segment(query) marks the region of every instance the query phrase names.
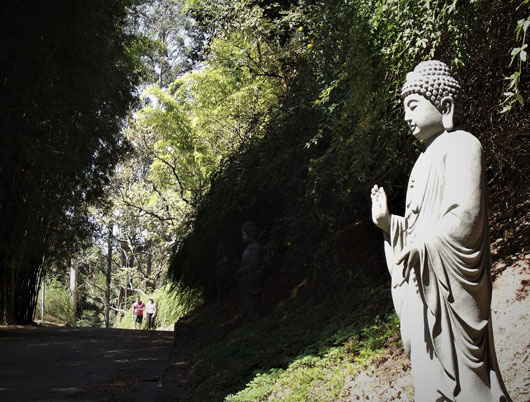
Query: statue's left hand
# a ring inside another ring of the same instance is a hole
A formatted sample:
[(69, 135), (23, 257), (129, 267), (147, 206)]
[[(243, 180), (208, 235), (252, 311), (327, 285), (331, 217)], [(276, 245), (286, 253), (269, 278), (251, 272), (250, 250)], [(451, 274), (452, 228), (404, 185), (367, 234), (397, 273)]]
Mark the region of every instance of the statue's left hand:
[(403, 263), (403, 280), (396, 286), (400, 286), (409, 280), (411, 270), (414, 269), (418, 270), (420, 263), (420, 256), (418, 248), (413, 244), (406, 246), (396, 260), (396, 265)]

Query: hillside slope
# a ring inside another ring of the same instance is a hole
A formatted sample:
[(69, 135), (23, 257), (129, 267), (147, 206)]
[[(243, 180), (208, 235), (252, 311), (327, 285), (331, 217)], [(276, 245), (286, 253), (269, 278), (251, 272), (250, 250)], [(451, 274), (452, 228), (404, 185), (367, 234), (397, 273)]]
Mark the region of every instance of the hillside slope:
[[(495, 342), (500, 367), (508, 390), (514, 402), (530, 402), (530, 254), (520, 254), (511, 257), (509, 263), (499, 262), (494, 265), (494, 271), (503, 270), (495, 278), (492, 306)], [(348, 401), (362, 400), (367, 401), (413, 401), (412, 394), (412, 378), (408, 361), (401, 351), (389, 349), (384, 357), (380, 358), (346, 385), (350, 392), (343, 400)]]
[[(388, 310), (389, 300), (385, 295), (390, 290), (384, 286), (368, 291), (360, 287), (333, 300), (333, 290), (329, 290), (325, 300), (316, 303), (300, 295), (301, 287), (292, 287), (290, 293), (259, 322), (240, 325), (238, 320), (239, 314), (235, 297), (222, 304), (211, 304), (193, 312), (177, 325), (178, 350), (175, 357), (181, 371), (178, 379), (180, 383), (179, 400), (184, 401), (308, 401), (412, 401), (413, 389), (409, 362), (402, 349), (395, 318)], [(521, 253), (505, 257), (494, 264), (494, 288), (492, 309), (495, 340), (499, 362), (507, 388), (514, 402), (530, 402), (530, 254), (527, 250)]]

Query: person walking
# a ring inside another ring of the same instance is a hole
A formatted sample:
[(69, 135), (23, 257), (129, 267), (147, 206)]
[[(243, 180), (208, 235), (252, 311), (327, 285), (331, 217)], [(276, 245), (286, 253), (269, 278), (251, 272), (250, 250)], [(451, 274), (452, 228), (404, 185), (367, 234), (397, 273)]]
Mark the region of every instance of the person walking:
[(141, 300), (140, 296), (138, 296), (135, 302), (132, 307), (133, 307), (133, 313), (134, 329), (141, 329), (142, 327), (143, 316), (143, 312), (146, 308), (146, 307), (145, 303)]
[(146, 309), (148, 326), (148, 330), (153, 329), (154, 329), (155, 325), (154, 324), (154, 320), (156, 316), (157, 312), (157, 304), (152, 297), (149, 297), (148, 304), (147, 302)]

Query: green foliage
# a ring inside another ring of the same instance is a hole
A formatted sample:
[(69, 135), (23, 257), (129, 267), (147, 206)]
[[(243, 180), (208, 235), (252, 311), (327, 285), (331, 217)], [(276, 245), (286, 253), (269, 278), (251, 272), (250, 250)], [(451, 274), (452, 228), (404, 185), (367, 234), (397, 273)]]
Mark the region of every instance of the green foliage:
[[(56, 279), (53, 278), (46, 281), (45, 288), (45, 299), (44, 304), (45, 320), (53, 322), (63, 323), (71, 326), (75, 321), (75, 317), (71, 307), (69, 295), (67, 288), (62, 283)], [(38, 299), (40, 303), (42, 296), (42, 288), (38, 295)], [(43, 313), (40, 310), (39, 313)]]
[(178, 320), (186, 315), (190, 311), (202, 303), (201, 295), (198, 291), (178, 285), (167, 284), (166, 286), (158, 288), (152, 295), (152, 296), (157, 304), (157, 309), (156, 326), (159, 328), (165, 328), (172, 327)]
[[(527, 31), (530, 24), (530, 16), (526, 17), (526, 18), (518, 20), (517, 23), (515, 38), (519, 42), (520, 46), (512, 48), (510, 55), (511, 56), (510, 65), (511, 67), (516, 61), (517, 70), (508, 77), (504, 78), (509, 82), (504, 93), (504, 100), (500, 105), (502, 108), (501, 113), (505, 113), (511, 110), (517, 101), (520, 105), (524, 105), (524, 97), (521, 91), (521, 87), (520, 83), (523, 64), (528, 60), (528, 46), (526, 38)], [(521, 7), (525, 5), (527, 9), (530, 2), (529, 0), (525, 0), (521, 3)]]
[[(155, 321), (155, 328), (172, 330), (174, 325), (177, 321), (202, 303), (201, 293), (191, 288), (186, 288), (178, 284), (167, 284), (164, 286), (160, 287), (148, 296), (142, 297), (142, 299), (146, 304), (148, 297), (152, 297), (157, 304), (157, 315)], [(126, 314), (120, 317), (114, 325), (119, 328), (129, 329), (134, 327), (132, 311), (132, 300)], [(144, 318), (143, 324), (143, 328), (147, 329), (147, 322)]]
[[(512, 18), (510, 5), (480, 1), (461, 2), (396, 0), (299, 3), (281, 6), (269, 2), (253, 3), (250, 13), (244, 17), (238, 12), (250, 2), (244, 0), (229, 3), (196, 1), (189, 4), (193, 12), (218, 28), (209, 49), (229, 41), (238, 45), (231, 51), (221, 53), (209, 52), (209, 64), (222, 66), (221, 75), (247, 71), (258, 80), (262, 71), (275, 72), (271, 76), (284, 77), (285, 90), (277, 107), (270, 107), (267, 118), (244, 128), (251, 133), (263, 132), (263, 136), (249, 136), (212, 177), (212, 186), (195, 211), (192, 230), (187, 238), (177, 240), (170, 270), (172, 278), (203, 286), (211, 297), (214, 293), (215, 253), (204, 254), (204, 250), (215, 250), (220, 241), (227, 243), (230, 260), (239, 256), (241, 246), (238, 240), (239, 224), (252, 218), (264, 232), (265, 263), (289, 276), (306, 276), (309, 265), (312, 276), (335, 268), (346, 275), (370, 263), (369, 251), (360, 253), (367, 257), (361, 263), (351, 259), (359, 249), (370, 250), (378, 235), (371, 223), (367, 195), (374, 182), (384, 186), (390, 195), (390, 206), (393, 211), (402, 211), (407, 176), (420, 147), (412, 141), (401, 117), (399, 91), (405, 75), (419, 60), (435, 57), (447, 62), (469, 82), (465, 75), (495, 52), (476, 15), (491, 21), (493, 31)], [(337, 253), (337, 245), (346, 236), (357, 236), (361, 231), (365, 234), (354, 252), (349, 244), (344, 253)], [(254, 44), (263, 42), (270, 45), (261, 60), (256, 54)], [(255, 64), (258, 59), (263, 61), (261, 71)]]
[(225, 69), (226, 59), (237, 58), (236, 53), (241, 51), (237, 42), (222, 40), (214, 40), (211, 46), (211, 51), (216, 57), (201, 70), (185, 75), (174, 82), (167, 91), (154, 86), (145, 92), (144, 98), (150, 102), (138, 112), (134, 125), (130, 131), (131, 139), (140, 147), (148, 150), (153, 160), (150, 170), (150, 179), (160, 191), (170, 192), (172, 188), (176, 188), (182, 200), (194, 207), (208, 188), (208, 179), (213, 171), (217, 169), (221, 160), (235, 151), (241, 142), (259, 134), (259, 127), (255, 124), (262, 121), (268, 109), (277, 103), (279, 88), (276, 82), (266, 77), (257, 79), (246, 70), (236, 71)]
[[(124, 315), (118, 317), (115, 322), (115, 327), (122, 329), (134, 329), (135, 327), (133, 319), (133, 310), (131, 306)], [(145, 325), (145, 322), (143, 322), (143, 325)]]
[(155, 84), (166, 89), (178, 76), (192, 68), (192, 60), (189, 56), (189, 46), (185, 43), (190, 41), (190, 36), (185, 33), (193, 30), (192, 21), (183, 14), (184, 0), (142, 0), (132, 9), (129, 15), (129, 27), (135, 34), (139, 34), (143, 48), (139, 54), (143, 54), (141, 68), (146, 71), (144, 85)]
[(189, 233), (189, 223), (198, 204), (209, 188), (211, 173), (218, 170), (221, 162), (237, 151), (242, 142), (263, 136), (268, 110), (277, 104), (281, 86), (278, 80), (265, 76), (257, 78), (246, 69), (238, 70), (227, 70), (227, 60), (237, 59), (242, 38), (212, 40), (209, 51), (217, 56), (211, 61), (206, 61), (202, 69), (185, 75), (176, 80), (166, 90), (154, 85), (143, 93), (144, 103), (129, 126), (126, 133), (133, 149), (114, 177), (114, 187), (109, 189), (113, 196), (114, 215), (119, 217), (116, 223), (125, 232), (131, 233), (131, 240), (140, 242), (137, 248), (141, 252), (150, 249), (161, 269), (157, 271), (162, 278), (165, 273), (165, 257), (170, 241), (179, 241)]
[(95, 308), (91, 309), (84, 307), (81, 313), (80, 317), (76, 322), (76, 326), (79, 327), (99, 328), (104, 326), (104, 319), (103, 314)]
[(382, 53), (391, 59), (393, 71), (402, 71), (411, 67), (410, 63), (422, 59), (439, 57), (441, 52), (451, 56), (450, 63), (455, 67), (462, 66), (469, 58), (472, 53), (472, 44), (470, 35), (477, 26), (475, 18), (471, 18), (479, 9), (480, 1), (474, 0), (464, 2), (440, 0), (428, 1), (386, 0), (376, 3), (372, 3), (370, 8), (364, 6), (364, 10), (370, 14), (370, 24)]
[(100, 1), (89, 4), (61, 1), (48, 4), (11, 1), (3, 2), (0, 13), (3, 38), (0, 50), (0, 80), (4, 83), (0, 89), (0, 124), (2, 128), (0, 139), (0, 173), (2, 190), (0, 194), (0, 222), (3, 237), (0, 243), (0, 280), (11, 285), (0, 290), (0, 321), (27, 322), (31, 320), (35, 306), (36, 286), (44, 266), (65, 257), (73, 240), (87, 237), (86, 207), (100, 196), (114, 166), (128, 147), (121, 134), (124, 118), (135, 101), (134, 88), (139, 81), (138, 54), (134, 53), (134, 36), (126, 34), (127, 9), (135, 3), (127, 0)]
[[(203, 178), (208, 166), (203, 166), (201, 158), (203, 151), (197, 144), (186, 109), (169, 93), (168, 88), (175, 79), (191, 68), (193, 62), (188, 56), (190, 41), (185, 29), (193, 29), (190, 19), (181, 12), (182, 0), (141, 0), (128, 9), (126, 32), (130, 39), (126, 46), (127, 54), (141, 56), (134, 59), (134, 73), (142, 73), (142, 81), (134, 90), (144, 95), (140, 105), (130, 103), (133, 112), (122, 131), (125, 135), (121, 140), (128, 145), (125, 156), (116, 167), (111, 181), (105, 186), (106, 200), (88, 211), (93, 227), (92, 244), (84, 244), (75, 257), (80, 262), (84, 284), (81, 308), (86, 319), (81, 320), (83, 324), (100, 321), (105, 312), (107, 282), (104, 273), (110, 274), (110, 326), (116, 314), (120, 318), (133, 301), (127, 300), (137, 292), (152, 292), (164, 283), (170, 246), (173, 241), (187, 232), (186, 225), (190, 212), (207, 183)], [(112, 267), (108, 268), (107, 251), (110, 242)], [(115, 234), (109, 239), (109, 231)]]
[[(345, 334), (341, 335), (341, 341), (335, 341), (339, 346), (334, 346), (321, 355), (307, 355), (297, 358), (284, 369), (272, 369), (265, 373), (259, 373), (247, 384), (246, 388), (234, 395), (228, 395), (224, 400), (231, 402), (253, 402), (273, 400), (292, 401), (327, 401), (331, 402), (343, 399), (348, 396), (347, 382), (358, 373), (360, 369), (367, 366), (377, 357), (381, 356), (389, 339), (399, 332), (397, 316), (393, 315), (382, 320), (376, 316), (376, 324), (366, 326), (360, 330), (353, 328)], [(344, 339), (347, 333), (348, 338)]]
[[(347, 379), (382, 353), (384, 347), (392, 344), (397, 337), (398, 330), (397, 319), (389, 311), (389, 290), (385, 287), (371, 289), (361, 280), (346, 291), (327, 295), (326, 299), (312, 300), (307, 298), (308, 294), (302, 295), (294, 301), (257, 321), (226, 329), (225, 325), (219, 325), (226, 319), (223, 307), (210, 306), (210, 311), (203, 310), (203, 314), (196, 314), (191, 321), (189, 330), (194, 340), (191, 360), (193, 365), (191, 374), (183, 389), (182, 398), (191, 401), (263, 401), (268, 399), (297, 401), (314, 400), (338, 400), (346, 391)], [(178, 333), (183, 337), (187, 337), (186, 324), (179, 326)], [(213, 322), (218, 323), (218, 331), (207, 331)]]
[[(508, 34), (520, 17), (516, 3), (503, 1), (383, 0), (253, 2), (244, 0), (228, 2), (195, 0), (188, 2), (190, 14), (210, 33), (208, 62), (218, 67), (220, 82), (229, 74), (249, 73), (256, 80), (266, 75), (281, 83), (280, 102), (263, 111), (267, 114), (258, 123), (244, 118), (244, 131), (250, 133), (211, 176), (211, 184), (195, 210), (186, 236), (175, 241), (169, 276), (187, 285), (203, 287), (206, 297), (215, 298), (216, 246), (224, 244), (229, 260), (236, 262), (243, 249), (239, 239), (241, 223), (252, 218), (262, 230), (264, 275), (308, 284), (311, 302), (325, 304), (332, 293), (350, 291), (356, 278), (368, 278), (369, 288), (385, 279), (379, 233), (370, 221), (369, 189), (375, 183), (386, 187), (392, 211), (402, 212), (407, 178), (422, 145), (413, 142), (402, 120), (399, 93), (406, 73), (421, 59), (437, 58), (449, 63), (462, 83), (469, 107), (465, 120), (484, 145), (493, 192), (519, 198), (518, 189), (527, 187), (529, 146), (525, 141), (528, 126), (524, 106), (514, 116), (500, 118), (497, 110), (510, 61), (498, 56), (515, 47), (513, 62), (526, 72), (525, 19), (519, 22), (518, 46)], [(396, 318), (380, 314), (381, 321), (375, 324), (351, 312), (363, 310), (351, 302), (343, 315), (352, 325), (331, 329), (326, 321), (304, 326), (294, 319), (292, 328), (279, 307), (252, 327), (241, 326), (226, 334), (222, 342), (210, 339), (195, 356), (192, 378), (188, 388), (204, 399), (221, 400), (228, 392), (232, 401), (276, 399), (299, 400), (340, 400), (340, 389), (327, 385), (343, 381), (354, 366), (380, 352), (381, 341), (396, 329)], [(356, 358), (332, 360), (349, 347)], [(238, 115), (223, 115), (231, 124), (238, 123)], [(493, 196), (491, 205), (499, 210), (502, 201)], [(521, 80), (516, 82), (521, 93), (529, 85)], [(290, 383), (296, 384), (289, 395), (284, 392)], [(303, 313), (291, 304), (290, 314)], [(232, 49), (224, 47), (227, 42), (237, 45)], [(266, 49), (261, 57), (257, 44)], [(223, 47), (221, 53), (215, 53), (216, 46)], [(250, 384), (241, 392), (241, 383)], [(310, 394), (316, 388), (321, 394)]]

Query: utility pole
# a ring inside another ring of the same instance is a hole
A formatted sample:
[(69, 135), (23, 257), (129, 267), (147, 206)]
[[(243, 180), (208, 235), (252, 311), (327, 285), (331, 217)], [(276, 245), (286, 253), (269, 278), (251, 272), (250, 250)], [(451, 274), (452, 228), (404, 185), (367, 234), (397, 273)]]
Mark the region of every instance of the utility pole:
[(107, 242), (107, 262), (106, 277), (105, 300), (105, 308), (104, 312), (105, 318), (105, 328), (110, 328), (110, 290), (111, 284), (112, 262), (112, 222), (109, 226), (108, 238)]
[(74, 328), (76, 325), (77, 306), (78, 298), (78, 267), (77, 262), (74, 257), (71, 258), (70, 275), (70, 302), (72, 313), (71, 322), (72, 320), (71, 324)]
[(45, 278), (43, 277), (41, 281), (41, 324), (45, 323), (44, 322), (44, 314), (45, 296)]

